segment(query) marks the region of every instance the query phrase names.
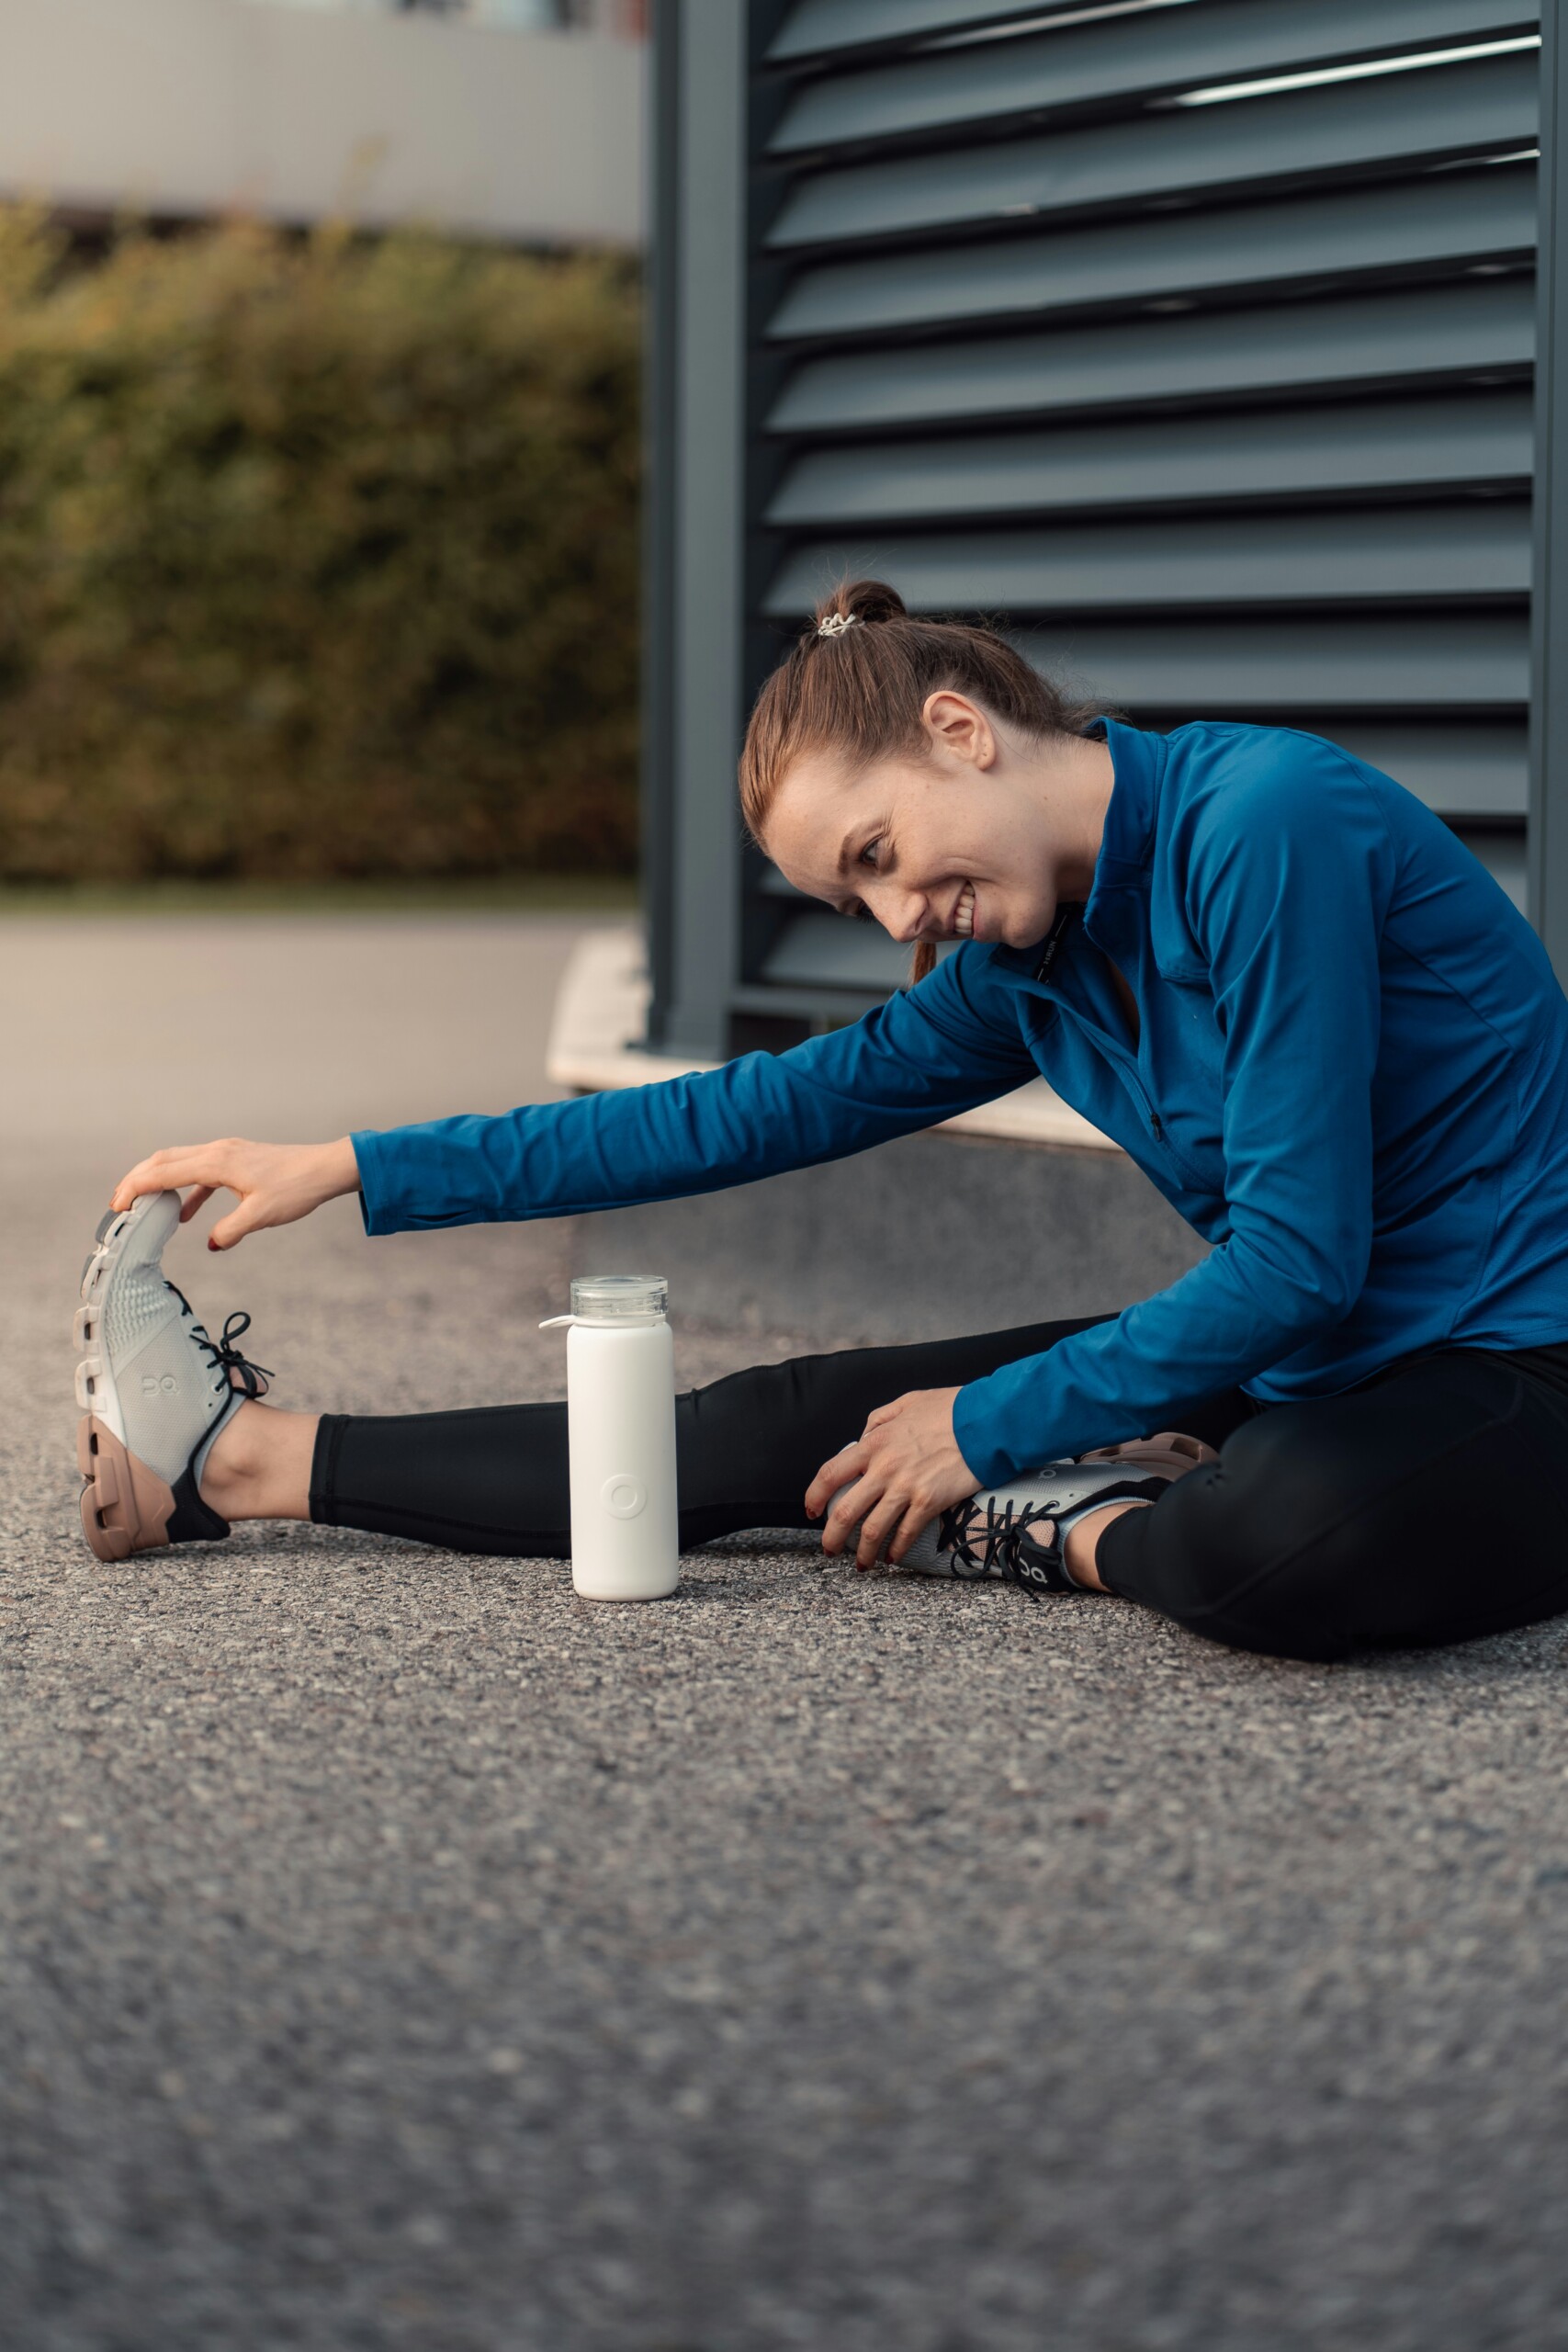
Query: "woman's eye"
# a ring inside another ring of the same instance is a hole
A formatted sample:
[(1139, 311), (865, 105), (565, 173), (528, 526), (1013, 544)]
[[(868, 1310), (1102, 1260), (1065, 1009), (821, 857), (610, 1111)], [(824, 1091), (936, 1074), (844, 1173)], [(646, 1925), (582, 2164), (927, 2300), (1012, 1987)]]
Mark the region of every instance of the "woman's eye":
[(863, 848), (859, 857), (859, 863), (870, 864), (874, 871), (877, 862), (874, 853), (880, 850), (882, 843), (882, 837), (876, 837)]
[(870, 910), (863, 901), (856, 900), (849, 910), (852, 919), (866, 922), (874, 920)]

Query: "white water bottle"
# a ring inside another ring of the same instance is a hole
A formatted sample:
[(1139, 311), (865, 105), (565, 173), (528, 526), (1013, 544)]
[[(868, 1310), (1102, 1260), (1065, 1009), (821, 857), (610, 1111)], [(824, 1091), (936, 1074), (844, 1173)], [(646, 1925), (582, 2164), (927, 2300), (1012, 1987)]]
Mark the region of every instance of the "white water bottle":
[(568, 1386), (572, 1578), (578, 1595), (600, 1600), (649, 1600), (668, 1596), (677, 1589), (679, 1556), (672, 1334), (666, 1318), (668, 1286), (664, 1278), (602, 1274), (571, 1282), (571, 1314), (541, 1323), (540, 1329), (568, 1327)]

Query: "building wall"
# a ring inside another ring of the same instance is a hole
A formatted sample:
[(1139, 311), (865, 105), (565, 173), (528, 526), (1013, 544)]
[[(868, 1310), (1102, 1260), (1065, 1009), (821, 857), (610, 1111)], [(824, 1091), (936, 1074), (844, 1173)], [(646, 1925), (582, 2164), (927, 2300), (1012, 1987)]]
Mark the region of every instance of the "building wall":
[(264, 0), (6, 0), (0, 21), (0, 194), (39, 197), (64, 209), (97, 215), (128, 207), (160, 216), (201, 216), (238, 207), (289, 222), (339, 214), (375, 227), (410, 220), (519, 243), (635, 244), (642, 238), (643, 47), (601, 34), (512, 31), (448, 22), (426, 14), (380, 16), (266, 6)]
[(1082, 698), (1159, 729), (1200, 718), (1309, 729), (1382, 767), (1427, 800), (1540, 923), (1568, 977), (1568, 820), (1562, 824), (1562, 929), (1541, 896), (1547, 813), (1540, 722), (1551, 646), (1541, 517), (1555, 513), (1536, 407), (1555, 395), (1550, 353), (1535, 380), (1543, 93), (1551, 104), (1561, 11), (1525, 0), (662, 0), (659, 10), (646, 865), (652, 921), (652, 1036), (660, 1051), (714, 1059), (857, 1016), (901, 980), (905, 952), (800, 897), (742, 838), (734, 817), (734, 763), (749, 703), (828, 583), (869, 574), (893, 581), (914, 611), (1004, 614), (1023, 650)]

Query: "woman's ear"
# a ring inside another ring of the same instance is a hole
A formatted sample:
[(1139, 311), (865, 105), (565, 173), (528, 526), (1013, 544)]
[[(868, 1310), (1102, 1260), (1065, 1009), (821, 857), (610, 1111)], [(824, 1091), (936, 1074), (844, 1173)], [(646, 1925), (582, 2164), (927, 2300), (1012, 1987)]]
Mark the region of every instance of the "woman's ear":
[(951, 757), (983, 771), (991, 767), (997, 755), (996, 733), (982, 708), (957, 691), (943, 689), (928, 695), (922, 710), (922, 718), (935, 749), (945, 752)]

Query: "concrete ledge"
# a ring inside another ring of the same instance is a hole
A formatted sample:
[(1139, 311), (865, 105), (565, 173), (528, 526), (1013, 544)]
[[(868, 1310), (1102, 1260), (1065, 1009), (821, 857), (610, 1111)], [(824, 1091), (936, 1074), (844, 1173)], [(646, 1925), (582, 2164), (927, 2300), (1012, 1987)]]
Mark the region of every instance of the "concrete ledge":
[[(1171, 1282), (1205, 1254), (1204, 1247), (1123, 1154), (1039, 1083), (945, 1125), (843, 1160), (690, 1199), (611, 1211), (574, 1221), (572, 1265), (645, 1266), (670, 1278), (673, 1313), (693, 1321), (776, 1334), (813, 1346), (891, 1343), (1111, 1311)], [(637, 1051), (649, 994), (638, 933), (626, 928), (592, 934), (577, 947), (558, 993), (547, 1066), (555, 1084), (587, 1091), (650, 1082), (704, 1066)]]
[(1112, 1311), (1172, 1282), (1205, 1254), (1205, 1248), (1124, 1155), (923, 1133), (845, 1160), (791, 1172), (718, 1193), (607, 1212), (576, 1220), (570, 1244), (572, 1268), (639, 1267), (668, 1275), (675, 1317), (725, 1328), (787, 1335), (804, 1346), (892, 1343)]
[[(646, 1032), (649, 990), (642, 937), (635, 928), (625, 926), (591, 933), (575, 948), (558, 993), (547, 1057), (548, 1074), (553, 1083), (585, 1092), (645, 1084), (716, 1065), (648, 1054), (637, 1043)], [(929, 1132), (1059, 1146), (1123, 1156), (1117, 1146), (1066, 1104), (1042, 1079), (947, 1122)]]

